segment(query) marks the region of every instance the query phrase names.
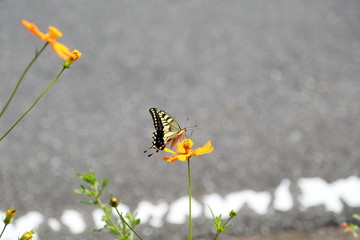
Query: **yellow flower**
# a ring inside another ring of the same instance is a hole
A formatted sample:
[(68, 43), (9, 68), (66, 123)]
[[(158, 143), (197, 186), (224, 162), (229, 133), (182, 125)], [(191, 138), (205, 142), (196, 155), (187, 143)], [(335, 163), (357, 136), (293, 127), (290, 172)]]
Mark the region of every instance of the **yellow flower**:
[(177, 160), (184, 161), (188, 160), (189, 158), (193, 156), (197, 156), (205, 154), (210, 153), (215, 149), (212, 145), (211, 147), (211, 141), (209, 141), (202, 147), (192, 150), (193, 142), (191, 139), (184, 139), (183, 141), (178, 143), (177, 145), (176, 152), (173, 151), (167, 148), (164, 149), (164, 151), (174, 154), (172, 156), (168, 157), (163, 157), (164, 160), (168, 162), (173, 162)]
[(6, 225), (10, 223), (12, 218), (15, 216), (16, 212), (12, 206), (11, 208), (6, 211), (6, 216), (4, 220), (4, 222)]
[(36, 25), (36, 24), (33, 23), (23, 19), (22, 22), (23, 25), (27, 28), (29, 32), (33, 34), (42, 40), (51, 44), (52, 43), (58, 38), (62, 36), (62, 34), (60, 30), (59, 30), (55, 27), (51, 26), (49, 27), (49, 31), (48, 33), (44, 33), (40, 31)]

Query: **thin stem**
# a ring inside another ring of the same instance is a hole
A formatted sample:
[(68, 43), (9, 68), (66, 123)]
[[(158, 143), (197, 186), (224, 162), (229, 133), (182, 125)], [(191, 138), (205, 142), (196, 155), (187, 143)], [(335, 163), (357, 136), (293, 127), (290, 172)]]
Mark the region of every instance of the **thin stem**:
[(12, 100), (18, 89), (21, 83), (27, 72), (30, 68), (32, 65), (43, 51), (46, 47), (48, 45), (47, 41), (42, 48), (37, 52), (36, 53), (34, 57), (24, 71), (21, 76), (16, 85), (16, 86), (13, 91), (10, 97), (4, 106), (0, 113), (0, 119), (6, 110), (8, 106)]
[(0, 239), (1, 238), (8, 224), (5, 224), (3, 229), (0, 235)]
[[(214, 240), (217, 240), (218, 236), (223, 232), (218, 230), (215, 236)], [(226, 221), (223, 225), (226, 230), (226, 225), (228, 224), (232, 217), (229, 217), (227, 221)]]
[(214, 239), (214, 240), (218, 240), (217, 239), (221, 232), (218, 231), (215, 236)]
[[(107, 214), (106, 212), (106, 208), (104, 204), (102, 203), (100, 198), (98, 194), (96, 198), (97, 204), (102, 210), (103, 210), (105, 214)], [(123, 235), (121, 231), (117, 225), (118, 224), (115, 224), (110, 215), (109, 218), (108, 218), (111, 224), (116, 230), (119, 234), (120, 236), (124, 236)], [(95, 189), (96, 193), (98, 193), (98, 189), (97, 188)]]
[(115, 208), (123, 224), (125, 224), (137, 237), (141, 240), (143, 239), (137, 234), (137, 233), (125, 220), (120, 212), (119, 212), (117, 207)]
[(224, 223), (224, 226), (225, 228), (228, 223), (232, 218), (233, 217), (229, 217), (227, 221)]
[(192, 192), (191, 179), (190, 162), (190, 157), (187, 162), (188, 162), (188, 186), (189, 204), (189, 233), (188, 240), (192, 240)]
[(28, 109), (13, 125), (0, 139), (1, 142), (11, 131), (22, 119), (26, 116), (37, 103), (41, 98), (54, 84), (59, 78), (63, 72), (66, 68), (67, 67), (63, 67), (62, 69), (56, 77), (43, 91), (37, 98), (34, 102)]

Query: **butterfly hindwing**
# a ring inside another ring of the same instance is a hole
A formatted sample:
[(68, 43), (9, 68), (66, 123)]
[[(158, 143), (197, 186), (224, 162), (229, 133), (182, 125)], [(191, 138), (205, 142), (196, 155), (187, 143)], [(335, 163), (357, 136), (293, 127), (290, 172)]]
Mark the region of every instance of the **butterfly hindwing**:
[(152, 117), (155, 130), (153, 133), (153, 140), (152, 144), (153, 144), (151, 148), (154, 148), (157, 152), (164, 149), (166, 145), (172, 142), (171, 147), (174, 147), (177, 141), (185, 134), (186, 130), (181, 128), (177, 122), (171, 115), (160, 109), (156, 108), (150, 108), (149, 111)]

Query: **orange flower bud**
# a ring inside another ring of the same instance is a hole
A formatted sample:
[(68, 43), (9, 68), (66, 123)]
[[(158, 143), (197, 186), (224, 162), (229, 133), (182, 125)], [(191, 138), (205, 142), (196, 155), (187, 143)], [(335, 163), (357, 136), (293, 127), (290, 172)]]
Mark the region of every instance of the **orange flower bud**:
[(117, 207), (119, 204), (119, 202), (117, 198), (113, 197), (110, 199), (110, 204), (109, 202), (110, 206), (115, 207)]

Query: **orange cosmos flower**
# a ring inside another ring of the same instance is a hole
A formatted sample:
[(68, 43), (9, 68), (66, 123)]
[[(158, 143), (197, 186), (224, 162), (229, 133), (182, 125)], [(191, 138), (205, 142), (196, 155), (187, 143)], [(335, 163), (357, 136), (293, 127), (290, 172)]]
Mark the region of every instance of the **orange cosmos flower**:
[(184, 161), (188, 160), (189, 158), (193, 156), (197, 156), (205, 154), (210, 153), (215, 149), (212, 145), (211, 147), (211, 141), (208, 141), (203, 147), (197, 148), (193, 151), (192, 147), (194, 143), (191, 139), (184, 139), (183, 141), (178, 143), (177, 145), (176, 152), (166, 148), (165, 147), (164, 151), (174, 154), (172, 156), (168, 157), (163, 157), (164, 160), (168, 162), (173, 162), (177, 160)]
[(71, 60), (70, 64), (69, 65), (79, 58), (81, 55), (80, 51), (75, 50), (71, 52), (68, 47), (63, 44), (56, 41), (56, 39), (62, 37), (62, 32), (55, 27), (51, 26), (50, 25), (48, 33), (45, 33), (41, 32), (35, 24), (26, 20), (22, 20), (22, 24), (28, 29), (28, 31), (36, 36), (40, 39), (50, 44), (54, 52), (56, 52), (60, 58), (61, 58), (65, 61), (67, 61)]

